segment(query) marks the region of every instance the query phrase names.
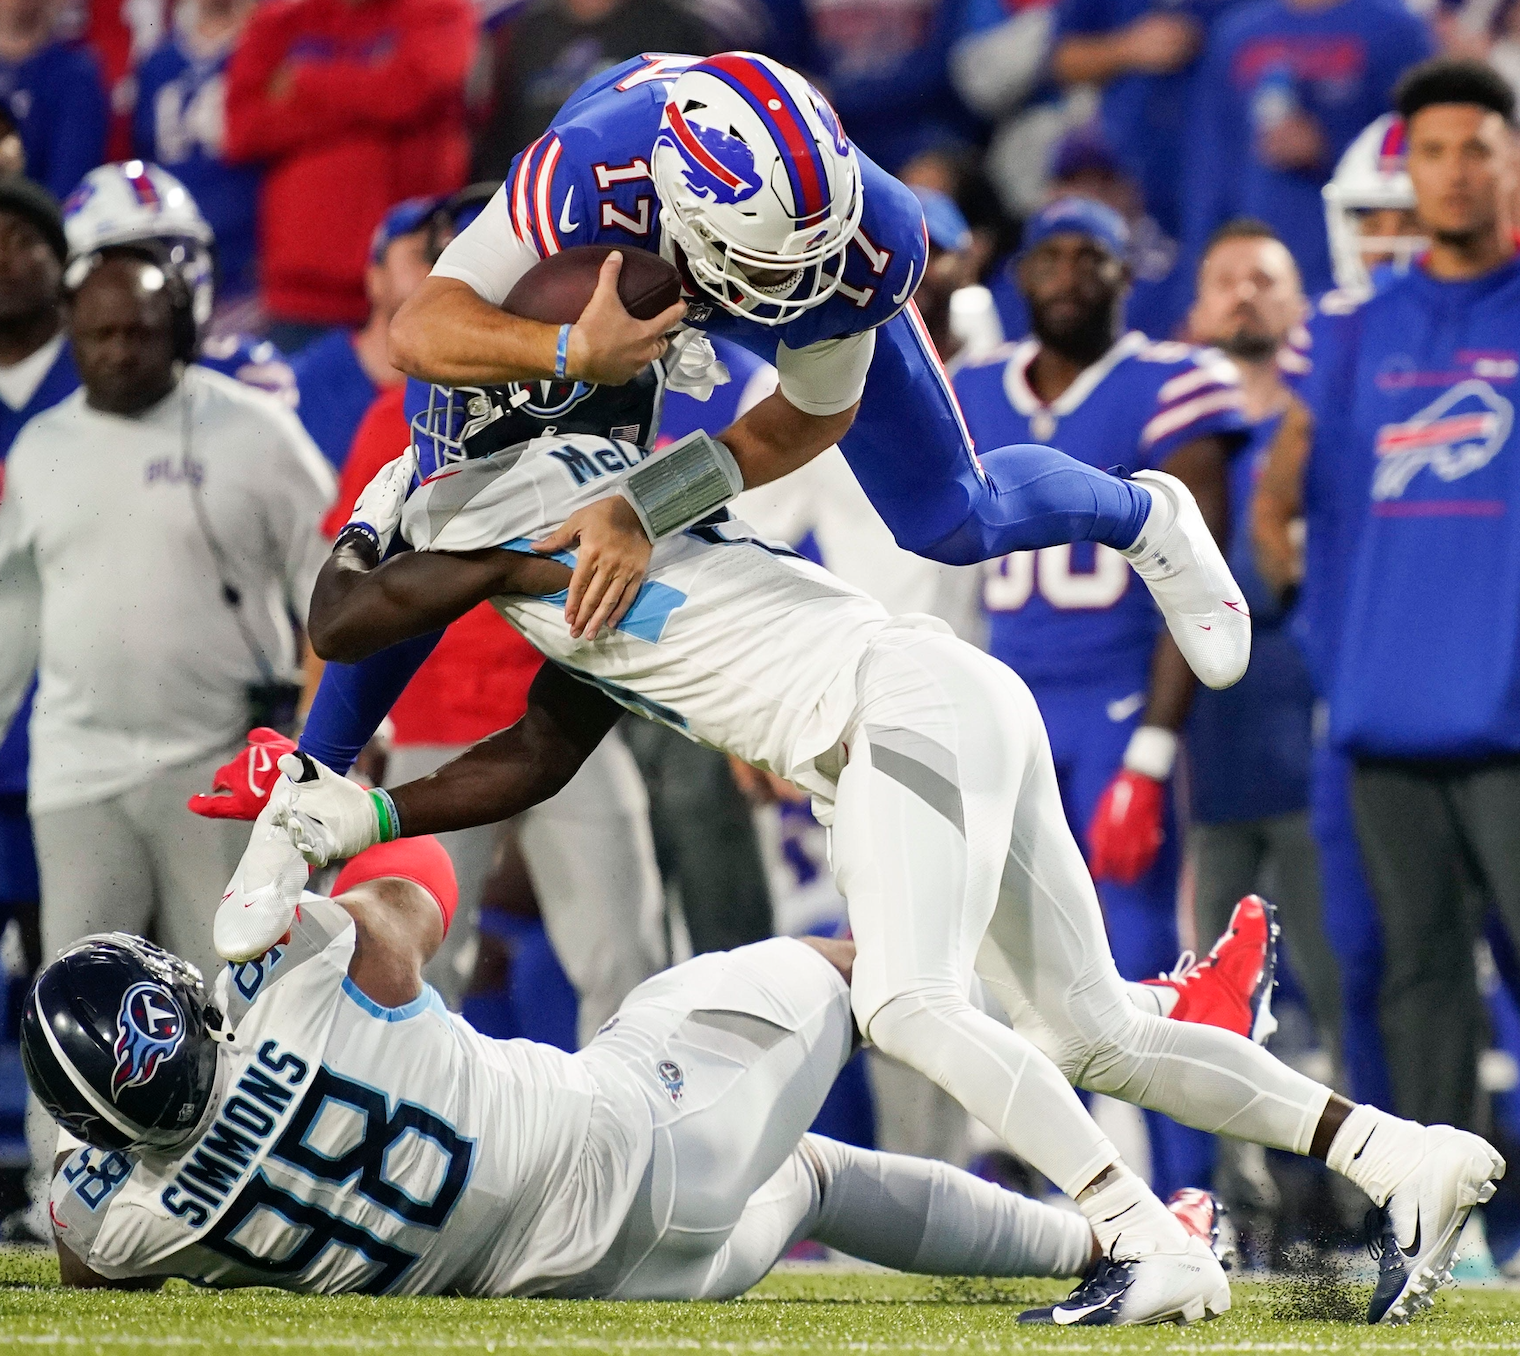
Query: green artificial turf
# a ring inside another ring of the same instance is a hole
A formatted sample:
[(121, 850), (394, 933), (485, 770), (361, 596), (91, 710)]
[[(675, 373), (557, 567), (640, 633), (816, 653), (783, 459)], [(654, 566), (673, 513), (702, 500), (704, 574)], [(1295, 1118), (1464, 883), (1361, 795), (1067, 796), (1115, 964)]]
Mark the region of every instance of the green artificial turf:
[(0, 1253), (0, 1354), (59, 1351), (130, 1356), (186, 1352), (499, 1352), (774, 1353), (1105, 1352), (1520, 1352), (1520, 1291), (1470, 1289), (1445, 1292), (1434, 1313), (1406, 1327), (1369, 1329), (1352, 1318), (1365, 1304), (1367, 1287), (1306, 1282), (1237, 1283), (1233, 1311), (1219, 1321), (1180, 1329), (1019, 1329), (1019, 1309), (1065, 1292), (1053, 1283), (944, 1279), (868, 1272), (788, 1271), (773, 1276), (742, 1300), (715, 1304), (576, 1302), (572, 1301), (301, 1297), (270, 1290), (206, 1292), (175, 1281), (158, 1294), (71, 1291), (58, 1288), (56, 1265), (38, 1254)]

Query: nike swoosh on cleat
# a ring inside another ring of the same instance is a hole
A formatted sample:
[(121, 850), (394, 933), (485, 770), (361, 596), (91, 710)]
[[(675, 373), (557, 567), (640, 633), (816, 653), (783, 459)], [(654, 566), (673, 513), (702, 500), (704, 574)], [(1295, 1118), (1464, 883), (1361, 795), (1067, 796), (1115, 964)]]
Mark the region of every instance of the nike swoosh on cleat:
[(1199, 628), (1208, 631), (1212, 631), (1212, 625), (1207, 625), (1199, 624)]
[(1236, 612), (1249, 616), (1249, 609), (1242, 604), (1233, 603), (1226, 600), (1222, 600), (1225, 606)]
[(222, 902), (225, 903), (235, 893), (235, 889), (227, 891), (222, 897)]
[(1412, 1241), (1407, 1247), (1401, 1242), (1399, 1246), (1406, 1256), (1412, 1260), (1418, 1257), (1420, 1249), (1421, 1235), (1421, 1221), (1417, 1211), (1416, 1228)]
[(1054, 1310), (1052, 1316), (1055, 1323), (1059, 1325), (1072, 1325), (1081, 1323), (1083, 1319), (1094, 1313), (1110, 1308), (1114, 1300), (1110, 1299), (1097, 1304), (1085, 1306), (1074, 1309), (1067, 1309), (1057, 1305)]

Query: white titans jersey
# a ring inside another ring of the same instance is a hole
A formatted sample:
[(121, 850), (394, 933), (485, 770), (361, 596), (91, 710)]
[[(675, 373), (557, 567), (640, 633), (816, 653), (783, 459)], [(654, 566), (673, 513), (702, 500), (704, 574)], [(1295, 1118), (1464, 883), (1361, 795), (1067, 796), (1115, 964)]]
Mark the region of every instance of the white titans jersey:
[[(832, 787), (811, 768), (811, 760), (836, 744), (855, 703), (854, 672), (869, 640), (890, 622), (881, 604), (782, 545), (767, 542), (727, 513), (656, 543), (638, 599), (615, 631), (604, 631), (594, 641), (572, 638), (564, 616), (565, 593), (547, 597), (503, 596), (492, 600), (499, 612), (543, 654), (637, 712), (827, 796)], [(415, 490), (404, 507), (401, 532), (416, 550), (463, 551), (496, 547), (525, 551), (586, 504), (607, 497), (649, 452), (631, 443), (578, 435), (543, 437), (437, 473)]]
[(91, 1268), (110, 1279), (164, 1275), (224, 1286), (269, 1285), (309, 1292), (532, 1294), (586, 1270), (605, 1253), (626, 1215), (651, 1151), (652, 1111), (636, 1084), (605, 1060), (597, 1064), (530, 1041), (491, 1041), (448, 1012), (431, 988), (406, 1007), (385, 1009), (368, 1000), (347, 977), (356, 931), (347, 913), (329, 900), (307, 894), (289, 940), (255, 961), (222, 971), (217, 992), (236, 1037), (222, 1052), (217, 1089), (204, 1131), (184, 1150), (169, 1158), (77, 1148), (52, 1180), (51, 1208), (60, 1239)]

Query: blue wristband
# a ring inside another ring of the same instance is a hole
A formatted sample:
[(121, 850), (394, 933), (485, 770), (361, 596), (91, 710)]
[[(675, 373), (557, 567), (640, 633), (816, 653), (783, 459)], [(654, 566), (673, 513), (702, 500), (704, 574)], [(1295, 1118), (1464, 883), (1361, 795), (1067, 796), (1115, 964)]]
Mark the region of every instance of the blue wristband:
[(567, 362), (568, 346), (572, 325), (568, 323), (561, 325), (558, 335), (556, 350), (554, 373), (556, 378), (564, 381), (567, 377), (566, 366)]

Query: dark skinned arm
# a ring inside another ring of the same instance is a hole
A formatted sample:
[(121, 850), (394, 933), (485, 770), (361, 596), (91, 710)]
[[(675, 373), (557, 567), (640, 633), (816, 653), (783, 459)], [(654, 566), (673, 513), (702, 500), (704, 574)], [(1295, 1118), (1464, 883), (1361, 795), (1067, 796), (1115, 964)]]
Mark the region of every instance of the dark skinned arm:
[(324, 661), (354, 663), (400, 641), (435, 631), (458, 619), (481, 602), (501, 594), (549, 595), (567, 586), (572, 572), (555, 560), (492, 548), (464, 553), (406, 552), (379, 564), (373, 546), (362, 540), (338, 546), (320, 570), (309, 610), (308, 633), (314, 653)]
[[(1228, 488), (1228, 459), (1238, 440), (1211, 435), (1185, 444), (1170, 455), (1160, 469), (1182, 481), (1193, 494), (1206, 523), (1222, 548), (1227, 539), (1229, 519)], [(1141, 724), (1178, 731), (1189, 713), (1197, 681), (1167, 630), (1162, 628), (1152, 654), (1147, 701)]]
[(1303, 515), (1304, 474), (1312, 444), (1314, 417), (1302, 401), (1292, 399), (1266, 457), (1251, 507), (1251, 530), (1257, 568), (1265, 581), (1283, 598), (1302, 582), (1304, 567), (1302, 552), (1295, 536), (1295, 524)]
[(422, 969), (441, 946), (444, 936), (443, 917), (438, 904), (425, 889), (409, 880), (382, 877), (360, 883), (334, 901), (356, 921), (356, 944), (347, 975), (368, 998), (384, 1007), (399, 1007), (416, 999), (423, 990)]
[(446, 832), (506, 820), (558, 793), (622, 715), (624, 710), (594, 686), (576, 680), (553, 663), (545, 663), (529, 689), (527, 711), (514, 725), (487, 738), (428, 776), (390, 789), (406, 836)]

